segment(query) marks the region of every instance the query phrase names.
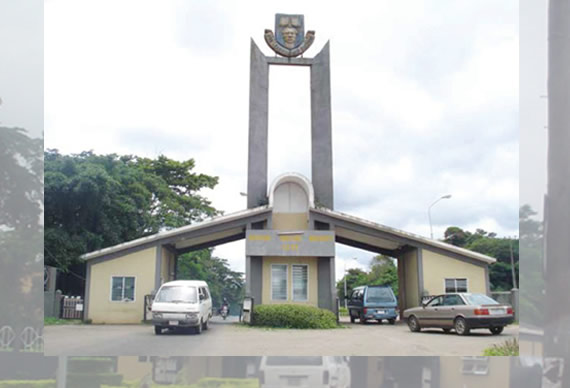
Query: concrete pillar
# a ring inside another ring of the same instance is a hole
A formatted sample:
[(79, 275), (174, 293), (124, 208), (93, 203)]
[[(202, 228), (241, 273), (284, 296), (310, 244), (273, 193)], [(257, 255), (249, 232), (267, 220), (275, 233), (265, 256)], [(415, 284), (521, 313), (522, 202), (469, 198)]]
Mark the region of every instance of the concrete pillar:
[(318, 307), (328, 309), (334, 312), (334, 303), (337, 303), (333, 298), (333, 294), (332, 287), (334, 287), (334, 280), (331, 285), (331, 279), (334, 274), (332, 271), (331, 258), (327, 257), (318, 257), (317, 267), (318, 285)]
[(267, 195), (268, 183), (268, 98), (269, 76), (269, 66), (266, 57), (251, 39), (250, 68), (249, 116), (248, 169), (247, 202), (247, 208), (253, 208), (258, 206), (265, 201)]
[(311, 124), (312, 174), (311, 178), (315, 193), (315, 198), (316, 202), (330, 209), (334, 209), (332, 162), (332, 127), (331, 104), (330, 62), (329, 45), (328, 41), (319, 54), (315, 57), (311, 66), (310, 77), (311, 75)]
[(520, 321), (519, 302), (519, 289), (515, 288), (514, 287), (511, 291), (511, 300), (514, 311), (514, 317), (516, 321)]
[(262, 296), (262, 257), (256, 256), (246, 256), (246, 286), (245, 295), (254, 298), (254, 304), (261, 304)]

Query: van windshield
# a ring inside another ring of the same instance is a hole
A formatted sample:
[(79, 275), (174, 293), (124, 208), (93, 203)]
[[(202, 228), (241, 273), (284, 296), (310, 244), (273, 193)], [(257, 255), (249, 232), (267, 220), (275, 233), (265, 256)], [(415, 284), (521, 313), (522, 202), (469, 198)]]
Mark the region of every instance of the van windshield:
[(294, 365), (313, 366), (322, 365), (322, 356), (314, 356), (292, 357), (272, 356), (268, 357), (267, 356), (266, 365), (275, 366), (290, 366)]
[(196, 287), (182, 286), (167, 286), (161, 288), (159, 292), (156, 296), (154, 300), (155, 302), (174, 303), (197, 303), (197, 292)]
[(394, 302), (395, 298), (390, 288), (384, 287), (369, 287), (367, 293), (366, 302), (373, 303), (377, 303)]

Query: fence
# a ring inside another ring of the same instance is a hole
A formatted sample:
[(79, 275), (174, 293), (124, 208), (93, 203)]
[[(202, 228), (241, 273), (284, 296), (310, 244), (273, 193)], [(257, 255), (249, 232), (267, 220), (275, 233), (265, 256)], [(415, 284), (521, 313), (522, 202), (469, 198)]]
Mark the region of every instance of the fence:
[(43, 352), (44, 345), (43, 340), (43, 327), (41, 328), (26, 327), (20, 330), (15, 329), (11, 326), (5, 325), (0, 328), (0, 351), (10, 351), (33, 352)]
[(64, 319), (83, 319), (83, 314), (84, 306), (82, 298), (77, 296), (75, 297), (64, 296), (62, 300), (61, 316), (60, 317)]

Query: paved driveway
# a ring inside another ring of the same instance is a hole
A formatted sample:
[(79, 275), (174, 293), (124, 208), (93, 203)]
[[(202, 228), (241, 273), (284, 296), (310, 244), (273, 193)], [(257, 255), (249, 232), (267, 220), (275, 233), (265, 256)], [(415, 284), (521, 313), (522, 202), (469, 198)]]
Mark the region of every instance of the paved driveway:
[(471, 335), (463, 337), (453, 334), (444, 334), (441, 330), (435, 329), (414, 333), (410, 332), (405, 324), (399, 322), (395, 325), (369, 323), (364, 325), (345, 322), (346, 328), (325, 330), (260, 329), (240, 325), (235, 318), (224, 321), (218, 317), (214, 317), (208, 330), (199, 335), (186, 332), (167, 332), (159, 336), (155, 335), (151, 325), (79, 325), (47, 326), (44, 330), (44, 347), (46, 355), (150, 355), (173, 356), (248, 356), (271, 355), (338, 355), (373, 356), (482, 355), (483, 349), (495, 344), (518, 336), (518, 326), (514, 325), (508, 326), (500, 336), (492, 336), (488, 330), (474, 330)]

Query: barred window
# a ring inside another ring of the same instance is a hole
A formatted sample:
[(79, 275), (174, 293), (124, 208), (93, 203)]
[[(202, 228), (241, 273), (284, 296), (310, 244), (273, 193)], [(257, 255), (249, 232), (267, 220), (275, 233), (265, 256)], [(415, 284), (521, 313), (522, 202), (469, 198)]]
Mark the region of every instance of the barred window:
[(287, 300), (287, 265), (277, 264), (273, 264), (271, 267), (271, 284), (272, 300)]
[(112, 280), (111, 301), (126, 301), (131, 302), (135, 300), (135, 277), (112, 276)]
[(293, 301), (308, 301), (308, 265), (292, 265), (292, 272), (293, 294)]
[(445, 281), (445, 293), (466, 292), (468, 292), (467, 278), (446, 278)]

